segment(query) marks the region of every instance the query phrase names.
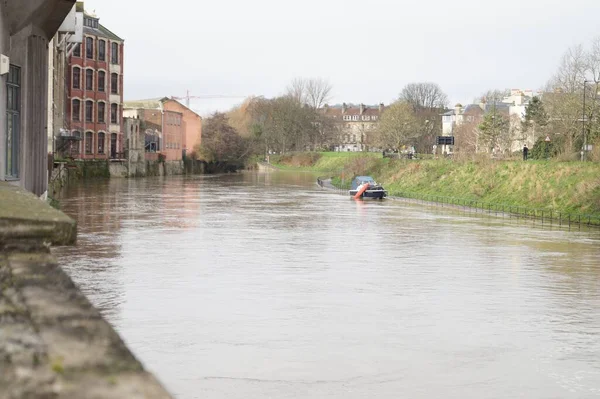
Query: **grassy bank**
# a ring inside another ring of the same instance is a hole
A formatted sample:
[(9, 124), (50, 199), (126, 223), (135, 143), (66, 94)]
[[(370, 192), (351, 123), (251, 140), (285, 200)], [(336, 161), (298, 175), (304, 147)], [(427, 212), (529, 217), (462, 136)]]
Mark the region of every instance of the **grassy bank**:
[(270, 163), (284, 170), (298, 170), (335, 173), (341, 173), (347, 165), (361, 159), (382, 159), (381, 154), (371, 153), (347, 152), (308, 152), (304, 153), (297, 153), (286, 155), (274, 155), (270, 156)]
[(600, 163), (594, 163), (539, 161), (495, 161), (491, 160), (471, 161), (431, 160), (394, 160), (382, 158), (377, 154), (320, 153), (322, 154), (298, 154), (277, 159), (278, 164), (289, 169), (299, 169), (326, 172), (338, 178), (335, 181), (347, 183), (356, 175), (363, 174), (370, 175), (383, 184), (391, 195), (411, 194), (416, 195), (436, 195), (469, 200), (567, 212), (598, 215), (600, 211)]

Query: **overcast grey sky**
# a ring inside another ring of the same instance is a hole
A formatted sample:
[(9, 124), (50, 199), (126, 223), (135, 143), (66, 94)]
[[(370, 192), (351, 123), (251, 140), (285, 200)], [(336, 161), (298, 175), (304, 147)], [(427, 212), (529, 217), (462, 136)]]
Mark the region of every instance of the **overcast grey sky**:
[[(428, 0), (412, 1), (390, 0), (306, 0), (299, 2), (276, 0), (220, 0), (214, 1), (172, 0), (165, 2), (134, 0), (89, 0), (85, 2), (87, 11), (95, 10), (102, 24), (125, 39), (125, 99), (185, 95), (186, 88), (194, 95), (264, 95), (269, 97), (280, 94), (293, 77), (320, 77), (328, 79), (335, 89), (332, 103), (347, 102), (374, 104), (393, 101), (406, 83), (429, 80), (438, 83), (454, 102), (470, 102), (474, 97), (491, 88), (539, 89), (555, 71), (562, 53), (571, 45), (588, 42), (600, 33), (600, 0)], [(216, 108), (226, 108), (242, 99), (192, 100), (192, 107), (204, 114)]]

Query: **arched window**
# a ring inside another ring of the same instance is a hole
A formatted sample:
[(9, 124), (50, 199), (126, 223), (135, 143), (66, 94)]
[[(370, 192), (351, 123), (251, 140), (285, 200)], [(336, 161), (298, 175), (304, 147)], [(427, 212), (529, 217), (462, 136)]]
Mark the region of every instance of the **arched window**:
[(114, 42), (112, 43), (111, 44), (111, 63), (114, 64), (119, 64), (119, 44)]
[(95, 90), (94, 89), (93, 84), (94, 77), (93, 79), (94, 71), (91, 69), (86, 69), (85, 80), (85, 89), (91, 91)]
[(73, 131), (72, 134), (72, 136), (76, 137), (78, 140), (71, 145), (71, 151), (75, 154), (79, 154), (80, 152), (81, 131)]
[(76, 44), (75, 45), (75, 49), (73, 51), (73, 56), (76, 57), (81, 57), (81, 45), (82, 44), (78, 43)]
[(85, 107), (85, 118), (86, 122), (93, 122), (93, 101), (89, 100), (86, 100)]
[(105, 133), (103, 132), (99, 132), (97, 137), (98, 139), (98, 154), (104, 154), (105, 150)]
[(72, 87), (75, 89), (80, 89), (81, 87), (81, 68), (77, 67), (74, 67), (72, 71)]
[(94, 57), (94, 39), (91, 37), (86, 37), (85, 44), (86, 42), (86, 58), (91, 59), (95, 58)]
[(78, 99), (73, 99), (72, 102), (72, 120), (75, 121), (80, 121), (81, 119), (80, 115), (81, 111), (80, 109), (81, 103), (82, 102)]
[(103, 102), (98, 102), (97, 106), (98, 110), (98, 115), (97, 122), (100, 123), (105, 123), (105, 115), (106, 111), (105, 106), (106, 104)]
[(89, 131), (85, 133), (85, 153), (88, 154), (92, 154), (93, 152), (93, 132)]
[(117, 144), (117, 134), (112, 132), (110, 140), (110, 156), (112, 159), (116, 159), (117, 157), (117, 149), (118, 151)]
[(106, 72), (102, 71), (98, 71), (98, 91), (100, 92), (104, 92), (106, 83), (105, 81), (106, 77)]
[(113, 124), (117, 124), (119, 123), (118, 114), (118, 104), (114, 103), (112, 104), (111, 105), (111, 121), (109, 121)]
[(111, 93), (113, 94), (117, 94), (119, 93), (118, 86), (119, 77), (117, 73), (112, 73), (111, 76)]
[(98, 60), (101, 61), (105, 61), (106, 59), (106, 41), (104, 40), (99, 40), (98, 43)]

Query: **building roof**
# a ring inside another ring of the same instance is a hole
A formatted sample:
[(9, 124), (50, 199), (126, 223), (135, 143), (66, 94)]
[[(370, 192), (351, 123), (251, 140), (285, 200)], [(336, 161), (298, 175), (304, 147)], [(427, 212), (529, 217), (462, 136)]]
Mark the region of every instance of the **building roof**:
[[(90, 27), (84, 24), (83, 29), (84, 34), (93, 35), (107, 38), (111, 40), (120, 41), (122, 42), (125, 41), (100, 23), (98, 23), (98, 28)], [(76, 12), (83, 12), (85, 18), (89, 18), (94, 20), (99, 21), (99, 19), (95, 14), (85, 11), (84, 2), (79, 0), (76, 4)]]
[(379, 106), (364, 106), (364, 110), (362, 114), (360, 112), (360, 106), (352, 105), (347, 105), (344, 113), (342, 106), (334, 105), (336, 106), (327, 106), (319, 109), (319, 111), (325, 114), (325, 115), (335, 117), (335, 118), (340, 117), (343, 115), (358, 115), (379, 116), (380, 114)]
[[(146, 99), (138, 100), (126, 101), (122, 104), (124, 109), (161, 109), (164, 102), (170, 101), (174, 102), (198, 116), (201, 120), (203, 118), (194, 111), (176, 99), (168, 97), (162, 97), (158, 98)], [(177, 112), (176, 110), (171, 112)]]
[(146, 99), (130, 101), (125, 101), (123, 104), (123, 108), (136, 109), (136, 108), (149, 109), (161, 109), (162, 100), (165, 98), (155, 98), (153, 99)]

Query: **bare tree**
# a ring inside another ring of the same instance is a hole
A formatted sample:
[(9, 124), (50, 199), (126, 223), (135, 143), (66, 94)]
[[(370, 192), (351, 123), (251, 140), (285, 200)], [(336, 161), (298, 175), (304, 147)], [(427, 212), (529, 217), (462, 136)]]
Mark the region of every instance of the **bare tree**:
[(427, 82), (422, 82), (420, 83), (411, 83), (405, 86), (400, 93), (399, 100), (404, 101), (410, 104), (415, 112), (419, 110), (428, 109), (442, 109), (446, 107), (449, 101), (447, 95), (442, 90), (438, 84)]
[(510, 89), (489, 89), (474, 99), (474, 103), (490, 103), (488, 104), (497, 103), (501, 103), (504, 98), (510, 95)]
[(286, 95), (292, 98), (298, 102), (298, 103), (302, 104), (306, 103), (307, 97), (307, 81), (303, 78), (294, 78), (290, 83), (286, 89)]
[(326, 80), (319, 78), (311, 78), (306, 81), (306, 95), (308, 104), (315, 109), (318, 109), (325, 105), (331, 98), (332, 85)]
[(550, 86), (555, 90), (559, 90), (565, 93), (575, 93), (581, 90), (584, 80), (586, 80), (589, 59), (582, 45), (578, 45), (570, 48), (566, 51), (562, 58), (557, 72), (550, 81)]
[(295, 78), (288, 86), (286, 90), (286, 95), (292, 98), (301, 104), (307, 104), (315, 109), (321, 108), (324, 105), (331, 99), (332, 86), (327, 80), (320, 78)]
[(461, 154), (473, 154), (477, 152), (479, 145), (479, 138), (480, 132), (478, 128), (478, 123), (474, 121), (470, 121), (456, 126), (456, 128), (453, 133), (455, 138), (455, 142), (454, 151)]

